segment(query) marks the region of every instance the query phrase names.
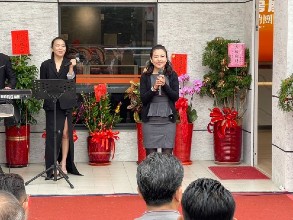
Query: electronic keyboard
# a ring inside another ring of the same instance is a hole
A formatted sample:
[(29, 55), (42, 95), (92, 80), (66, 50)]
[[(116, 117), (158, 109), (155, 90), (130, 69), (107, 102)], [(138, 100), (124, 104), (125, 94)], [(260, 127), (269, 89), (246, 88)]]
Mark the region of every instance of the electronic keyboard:
[(32, 96), (32, 91), (29, 89), (0, 89), (0, 99), (22, 99), (27, 98)]

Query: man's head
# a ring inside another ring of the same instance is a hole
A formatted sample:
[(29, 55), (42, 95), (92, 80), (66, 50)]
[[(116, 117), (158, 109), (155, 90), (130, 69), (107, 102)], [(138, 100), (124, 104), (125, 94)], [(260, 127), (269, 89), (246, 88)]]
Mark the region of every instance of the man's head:
[(174, 206), (178, 206), (181, 199), (182, 193), (182, 189), (181, 187), (183, 179), (184, 172), (183, 167), (179, 160), (172, 155), (168, 154), (155, 153), (150, 154), (145, 160), (141, 162), (137, 168), (137, 172), (136, 176), (137, 180), (138, 190), (148, 206), (157, 207), (171, 203), (175, 200), (179, 203)]
[(181, 200), (184, 220), (220, 220), (232, 220), (234, 215), (235, 207), (235, 202), (232, 195), (219, 181), (207, 178), (201, 178), (191, 183), (186, 189), (183, 194), (182, 201)]
[(14, 195), (21, 205), (26, 209), (27, 205), (27, 196), (24, 181), (22, 177), (20, 175), (12, 173), (8, 173), (4, 174), (1, 174), (0, 177), (0, 190), (4, 190), (11, 193), (13, 195)]
[(25, 213), (24, 209), (19, 202), (13, 195), (6, 191), (2, 190), (0, 190), (0, 220), (25, 220)]

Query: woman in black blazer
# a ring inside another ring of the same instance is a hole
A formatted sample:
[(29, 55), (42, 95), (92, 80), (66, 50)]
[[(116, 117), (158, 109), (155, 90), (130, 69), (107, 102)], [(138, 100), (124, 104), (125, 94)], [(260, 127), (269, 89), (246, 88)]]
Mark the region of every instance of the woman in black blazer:
[[(11, 65), (10, 57), (2, 53), (0, 53), (0, 89), (14, 89), (16, 85), (16, 76), (12, 69), (12, 63)], [(5, 84), (6, 80), (8, 80), (8, 84), (6, 86)]]
[[(73, 106), (76, 106), (76, 97), (72, 97), (72, 99), (68, 99), (68, 97), (61, 98), (57, 101), (56, 106), (57, 148), (57, 154), (58, 162), (60, 163), (62, 171), (66, 174), (68, 172), (73, 174), (80, 175), (74, 164), (74, 147), (73, 136), (72, 113)], [(65, 56), (67, 48), (64, 40), (60, 37), (56, 37), (51, 44), (52, 53), (51, 58), (43, 62), (40, 69), (40, 79), (75, 79), (76, 67), (76, 60), (74, 59), (69, 60)], [(54, 105), (53, 100), (44, 100), (44, 104), (43, 107), (46, 113), (46, 140), (45, 157), (46, 169), (50, 168), (54, 162)], [(53, 176), (53, 170), (49, 170), (47, 173), (47, 179), (52, 178)]]
[(150, 56), (150, 60), (147, 65), (145, 70), (141, 76), (140, 81), (140, 95), (143, 106), (141, 116), (142, 122), (144, 146), (146, 150), (146, 156), (153, 152), (157, 152), (157, 148), (161, 148), (162, 152), (172, 154), (174, 146), (176, 130), (176, 121), (177, 113), (175, 107), (175, 103), (179, 97), (179, 84), (177, 75), (168, 59), (167, 51), (165, 47), (161, 45), (156, 45), (151, 49)]

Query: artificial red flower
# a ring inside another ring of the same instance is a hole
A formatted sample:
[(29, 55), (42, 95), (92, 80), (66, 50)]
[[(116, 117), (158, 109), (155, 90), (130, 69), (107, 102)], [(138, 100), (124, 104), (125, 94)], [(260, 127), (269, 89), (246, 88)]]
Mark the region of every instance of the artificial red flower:
[(106, 84), (99, 84), (94, 86), (95, 97), (97, 102), (99, 102), (101, 98), (105, 96), (107, 93), (107, 89)]

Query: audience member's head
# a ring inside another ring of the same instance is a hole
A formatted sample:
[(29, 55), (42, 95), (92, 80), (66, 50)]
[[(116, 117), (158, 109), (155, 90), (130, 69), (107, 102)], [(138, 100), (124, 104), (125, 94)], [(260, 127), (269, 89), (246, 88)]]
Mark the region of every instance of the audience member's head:
[(235, 202), (232, 195), (219, 181), (207, 178), (202, 178), (196, 180), (189, 185), (186, 189), (183, 194), (182, 201), (182, 208), (184, 219), (185, 220), (232, 220), (234, 215), (235, 207)]
[(2, 190), (0, 190), (0, 220), (25, 220), (25, 211), (24, 209), (19, 202), (13, 195), (6, 191)]
[(22, 206), (26, 209), (27, 209), (28, 197), (26, 193), (26, 191), (24, 182), (23, 178), (19, 175), (14, 173), (6, 173), (0, 175), (0, 190), (3, 190), (9, 192), (16, 197), (16, 198)]
[(166, 206), (171, 209), (177, 209), (180, 203), (182, 195), (182, 184), (184, 172), (182, 165), (178, 159), (172, 155), (168, 154), (163, 154), (155, 152), (148, 155), (146, 159), (139, 164), (136, 175), (139, 194), (142, 196), (145, 201), (148, 208), (152, 207), (153, 208), (159, 207)]

